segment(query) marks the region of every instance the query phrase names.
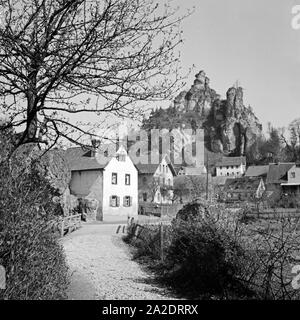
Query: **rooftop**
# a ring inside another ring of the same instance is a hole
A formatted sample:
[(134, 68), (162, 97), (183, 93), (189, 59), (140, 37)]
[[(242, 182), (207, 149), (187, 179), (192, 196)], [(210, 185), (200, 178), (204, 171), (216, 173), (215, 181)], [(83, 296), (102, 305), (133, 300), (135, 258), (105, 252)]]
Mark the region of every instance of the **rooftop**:
[(228, 178), (225, 183), (225, 187), (227, 191), (235, 192), (250, 191), (256, 191), (259, 186), (261, 179), (260, 177), (240, 177), (242, 178), (238, 178), (232, 179), (233, 178)]
[(224, 166), (237, 165), (246, 164), (246, 157), (242, 156), (240, 157), (222, 157), (222, 159), (216, 163), (216, 167)]
[(271, 163), (269, 166), (269, 171), (268, 171), (266, 183), (269, 184), (280, 184), (286, 182), (287, 182), (287, 172), (296, 164), (294, 163)]
[(245, 176), (252, 177), (266, 176), (269, 170), (269, 165), (262, 165), (258, 166), (249, 166), (245, 174)]

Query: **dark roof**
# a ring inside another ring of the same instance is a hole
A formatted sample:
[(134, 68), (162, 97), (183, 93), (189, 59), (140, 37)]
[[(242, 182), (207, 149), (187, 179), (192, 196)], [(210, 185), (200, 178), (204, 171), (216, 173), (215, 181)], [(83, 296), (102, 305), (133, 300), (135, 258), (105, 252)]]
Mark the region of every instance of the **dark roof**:
[(246, 164), (246, 157), (242, 156), (240, 157), (222, 157), (222, 159), (221, 160), (217, 162), (215, 166), (226, 166), (235, 165)]
[(225, 189), (226, 191), (235, 192), (254, 191), (256, 191), (261, 181), (261, 177), (243, 177), (239, 178), (228, 178), (225, 183)]
[(137, 170), (138, 168), (139, 173), (144, 174), (154, 174), (157, 169), (159, 164), (144, 164), (138, 163), (140, 164), (136, 164)]
[(287, 181), (287, 177), (286, 177), (288, 170), (294, 166), (296, 164), (294, 163), (279, 163), (277, 164), (273, 163), (269, 165), (269, 171), (268, 171), (266, 183), (269, 184), (280, 184)]
[[(159, 165), (160, 164), (140, 164), (140, 163), (135, 165), (138, 170), (140, 174), (154, 174), (156, 171)], [(170, 163), (168, 163), (168, 165), (174, 176), (178, 175), (177, 174), (172, 164)]]
[(252, 166), (248, 167), (247, 172), (246, 170), (245, 176), (252, 177), (266, 176), (269, 170), (269, 165), (262, 165), (258, 166)]
[(64, 156), (69, 166), (71, 171), (92, 170), (97, 170), (105, 168), (105, 167), (111, 158), (112, 157), (107, 157), (105, 162), (99, 161), (94, 157), (91, 156), (91, 150), (85, 149), (81, 147), (73, 147), (75, 148), (71, 148), (67, 149), (64, 153)]
[[(178, 175), (177, 174), (177, 172), (174, 167), (168, 156), (164, 156), (164, 157), (160, 155), (159, 160), (160, 162), (156, 164), (150, 164), (152, 163), (146, 164), (140, 164), (142, 163), (135, 164), (135, 165), (138, 170), (140, 174), (154, 174), (156, 171), (159, 165), (164, 158), (166, 158), (166, 161), (170, 169), (174, 176)], [(149, 163), (150, 161), (150, 156), (149, 158)]]

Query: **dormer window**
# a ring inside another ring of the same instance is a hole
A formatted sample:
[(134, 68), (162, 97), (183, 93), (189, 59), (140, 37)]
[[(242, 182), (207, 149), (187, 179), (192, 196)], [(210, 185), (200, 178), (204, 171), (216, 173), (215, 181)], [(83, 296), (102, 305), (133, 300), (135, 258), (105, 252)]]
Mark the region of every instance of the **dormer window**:
[(291, 172), (291, 178), (294, 179), (295, 179), (296, 175), (295, 172)]
[(126, 155), (124, 154), (118, 154), (116, 157), (118, 161), (120, 161), (125, 162), (126, 160)]

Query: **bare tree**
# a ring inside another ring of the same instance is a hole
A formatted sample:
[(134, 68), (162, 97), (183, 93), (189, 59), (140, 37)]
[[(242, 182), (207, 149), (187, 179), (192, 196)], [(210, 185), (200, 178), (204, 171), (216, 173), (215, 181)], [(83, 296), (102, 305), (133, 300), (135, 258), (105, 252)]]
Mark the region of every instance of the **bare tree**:
[(182, 83), (178, 73), (178, 57), (174, 50), (182, 40), (179, 26), (183, 17), (179, 17), (176, 10), (171, 8), (168, 0), (160, 4), (151, 0), (105, 0), (101, 1), (77, 0), (3, 0), (0, 4), (1, 19), (0, 30), (0, 94), (1, 98), (0, 109), (10, 117), (9, 126), (18, 127), (25, 126), (18, 145), (30, 142), (41, 142), (42, 137), (53, 144), (63, 138), (76, 143), (80, 135), (90, 133), (85, 127), (67, 118), (83, 113), (91, 113), (99, 115), (114, 113), (119, 116), (136, 116), (138, 103), (145, 101), (154, 101), (167, 98)]

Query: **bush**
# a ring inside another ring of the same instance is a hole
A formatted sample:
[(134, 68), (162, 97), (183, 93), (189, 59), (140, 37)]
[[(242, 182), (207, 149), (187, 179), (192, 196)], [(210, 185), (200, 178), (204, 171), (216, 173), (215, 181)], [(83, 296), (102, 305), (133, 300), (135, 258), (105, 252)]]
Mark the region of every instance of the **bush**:
[[(172, 222), (172, 236), (170, 245), (167, 251), (168, 277), (176, 286), (180, 290), (189, 291), (193, 295), (198, 295), (202, 297), (210, 297), (216, 295), (221, 298), (234, 295), (245, 296), (252, 295), (252, 292), (241, 281), (247, 256), (237, 239), (238, 232), (234, 228), (230, 228), (228, 222), (222, 225), (222, 219), (216, 220), (210, 213), (210, 208), (197, 203), (193, 203), (185, 206), (179, 213), (178, 218)], [(186, 212), (192, 212), (188, 218)], [(196, 215), (197, 207), (200, 214)], [(214, 215), (216, 212), (216, 208), (214, 208)]]
[(68, 271), (62, 246), (58, 240), (57, 224), (58, 218), (58, 207), (52, 200), (56, 195), (55, 191), (46, 180), (40, 177), (33, 169), (16, 176), (12, 175), (11, 166), (8, 161), (2, 161), (0, 175), (0, 264), (5, 267), (7, 275), (6, 290), (0, 292), (0, 299), (28, 299), (32, 300), (41, 299), (62, 299), (66, 297), (66, 290), (68, 283)]

